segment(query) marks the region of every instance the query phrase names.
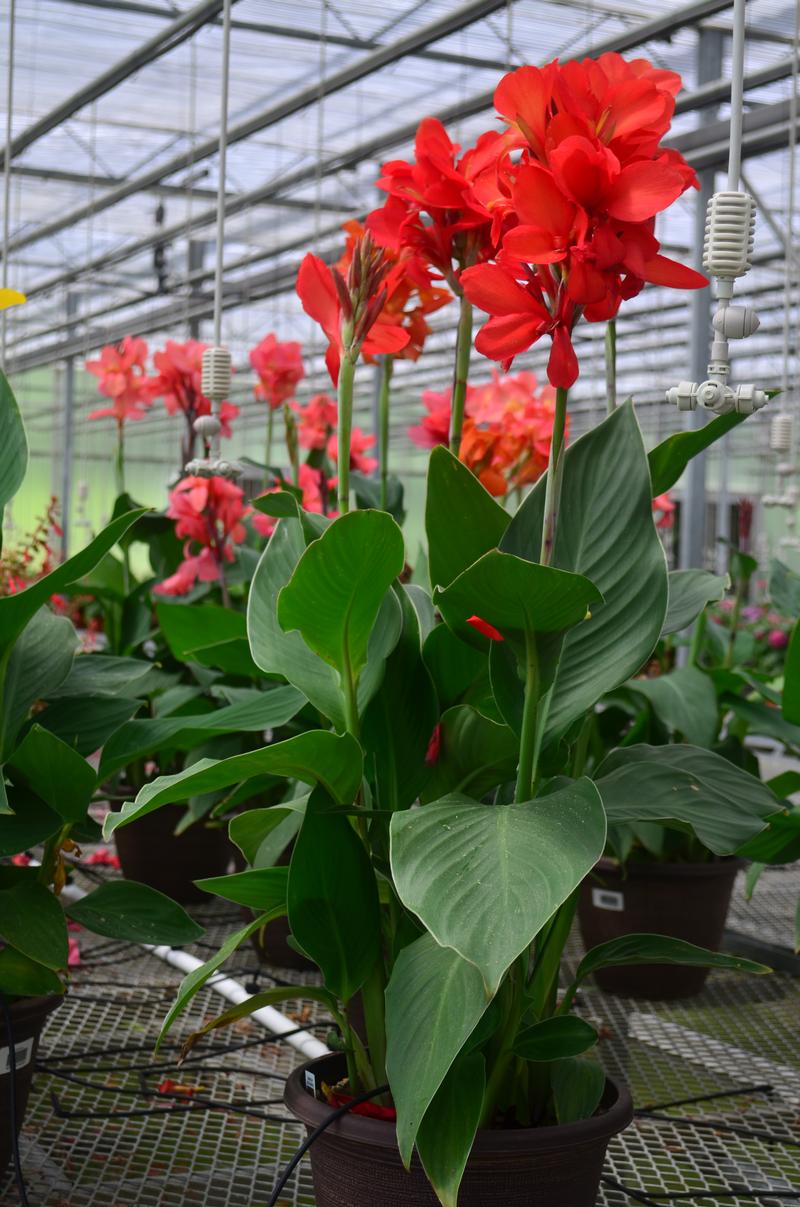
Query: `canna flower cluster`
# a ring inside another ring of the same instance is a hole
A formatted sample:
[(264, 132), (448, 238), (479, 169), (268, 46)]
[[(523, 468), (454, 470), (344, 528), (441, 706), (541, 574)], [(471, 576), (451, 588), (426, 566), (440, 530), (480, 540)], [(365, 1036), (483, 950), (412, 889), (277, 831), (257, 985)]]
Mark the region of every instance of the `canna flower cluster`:
[[(547, 470), (555, 413), (555, 392), (549, 385), (540, 388), (534, 373), (522, 372), (514, 376), (502, 376), (495, 371), (491, 380), (483, 385), (467, 389), (460, 458), (475, 474), (490, 493), (498, 497), (536, 481)], [(447, 443), (451, 416), (451, 389), (443, 392), (425, 391), (421, 398), (427, 411), (420, 424), (410, 428), (408, 434), (415, 444), (428, 448)]]
[(148, 349), (146, 342), (140, 338), (125, 336), (118, 345), (107, 345), (101, 348), (98, 359), (85, 361), (85, 369), (98, 378), (98, 390), (104, 396), (112, 400), (111, 405), (94, 410), (88, 416), (89, 420), (113, 417), (120, 428), (128, 420), (136, 421), (144, 418), (153, 401), (146, 372)]
[(265, 402), (273, 410), (294, 397), (297, 384), (304, 378), (305, 372), (300, 343), (293, 341), (279, 341), (274, 333), (269, 333), (249, 353), (250, 364), (259, 379), (254, 387), (254, 395), (257, 400)]
[(202, 583), (224, 581), (224, 565), (235, 561), (235, 546), (245, 540), (247, 532), (243, 521), (247, 513), (242, 489), (221, 476), (203, 477), (187, 476), (171, 491), (167, 515), (176, 521), (175, 530), (176, 536), (185, 540), (182, 562), (176, 572), (155, 587), (156, 592), (167, 595), (184, 595), (194, 587), (198, 580)]
[(460, 280), (469, 300), (491, 316), (476, 339), (477, 350), (507, 366), (546, 333), (553, 340), (547, 373), (551, 384), (568, 390), (579, 374), (571, 333), (581, 317), (593, 322), (614, 319), (623, 300), (636, 295), (646, 282), (679, 288), (698, 288), (708, 283), (703, 275), (662, 255), (654, 231), (655, 217), (698, 181), (681, 154), (659, 146), (668, 129), (681, 82), (678, 74), (654, 68), (644, 59), (627, 62), (615, 53), (594, 60), (523, 67), (503, 77), (495, 93), (495, 105), (505, 123), (516, 157), (509, 150), (497, 166), (497, 195), (492, 203), (497, 244), (494, 262), (468, 268)]

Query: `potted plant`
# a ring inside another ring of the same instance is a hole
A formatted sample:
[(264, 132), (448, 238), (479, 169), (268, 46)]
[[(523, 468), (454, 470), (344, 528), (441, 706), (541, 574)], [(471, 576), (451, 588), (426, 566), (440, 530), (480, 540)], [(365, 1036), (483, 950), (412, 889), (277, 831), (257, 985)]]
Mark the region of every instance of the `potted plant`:
[[(604, 851), (608, 827), (668, 820), (703, 835), (709, 815), (704, 785), (725, 785), (713, 811), (736, 815), (741, 837), (758, 834), (781, 805), (765, 785), (711, 751), (690, 745), (634, 746), (613, 753), (614, 766), (587, 775), (586, 732), (598, 700), (634, 675), (657, 647), (671, 588), (650, 500), (675, 481), (700, 442), (668, 442), (648, 458), (630, 402), (566, 449), (567, 394), (578, 373), (570, 334), (577, 319), (604, 320), (647, 279), (694, 288), (705, 280), (659, 255), (651, 218), (691, 181), (692, 172), (674, 155), (653, 170), (679, 79), (606, 55), (601, 61), (516, 71), (502, 80), (495, 99), (509, 130), (486, 135), (463, 156), (430, 118), (419, 130), (416, 163), (386, 165), (382, 182), (391, 199), (366, 225), (390, 252), (359, 236), (345, 277), (309, 255), (301, 266), (297, 291), (328, 337), (328, 366), (338, 385), (338, 518), (315, 515), (286, 490), (256, 501), (279, 521), (254, 575), (248, 603), (248, 633), (254, 661), (298, 689), (327, 723), (261, 749), (157, 778), (105, 823), (107, 835), (175, 800), (269, 774), (297, 785), (276, 808), (276, 827), (290, 811), (301, 818), (289, 865), (261, 867), (203, 882), (203, 888), (260, 912), (183, 984), (163, 1028), (167, 1030), (199, 988), (254, 929), (286, 914), (294, 942), (321, 968), (323, 983), (301, 991), (329, 1009), (341, 1032), (342, 1050), (291, 1074), (285, 1101), (309, 1129), (332, 1121), (337, 1104), (353, 1107), (311, 1147), (317, 1203), (502, 1203), (586, 1207), (594, 1203), (606, 1144), (632, 1118), (631, 1100), (590, 1055), (599, 1033), (577, 1008), (580, 985), (608, 965), (658, 962), (767, 971), (761, 966), (658, 934), (630, 935), (590, 950), (559, 991), (563, 955), (582, 882)], [(427, 558), (432, 592), (405, 582), (405, 541), (386, 510), (350, 510), (349, 482), (353, 376), (360, 353), (394, 355), (408, 342), (407, 311), (390, 305), (403, 272), (418, 272), (419, 258), (445, 275), (460, 305), (448, 448), (436, 447), (430, 457), (426, 505)], [(478, 350), (505, 362), (546, 334), (553, 339), (548, 375), (555, 392), (548, 433), (549, 469), (511, 516), (458, 458), (465, 421), (473, 301), (493, 315), (478, 337)], [(296, 997), (297, 986), (262, 992), (214, 1020), (186, 1042), (268, 1004)], [(584, 252), (611, 227), (616, 240), (602, 269)], [(650, 173), (652, 192), (620, 201), (625, 184)], [(695, 616), (703, 604), (676, 582), (673, 602)], [(728, 428), (714, 422), (702, 430), (706, 446)], [(352, 1023), (360, 997), (367, 1042)], [(620, 157), (638, 165), (617, 185)], [(636, 245), (641, 276), (624, 264)]]
[[(730, 551), (730, 578), (701, 571), (677, 571), (670, 582), (712, 604), (696, 620), (687, 666), (672, 668), (673, 645), (687, 618), (674, 606), (668, 610), (660, 648), (644, 672), (607, 697), (602, 712), (595, 717), (589, 741), (589, 765), (599, 764), (599, 774), (613, 774), (618, 755), (605, 756), (608, 748), (644, 741), (656, 746), (688, 739), (758, 776), (760, 763), (751, 743), (763, 735), (780, 741), (789, 752), (800, 749), (800, 729), (790, 725), (780, 713), (781, 681), (775, 676), (777, 644), (764, 642), (766, 623), (778, 624), (774, 606), (747, 603), (747, 593), (758, 567), (743, 547)], [(726, 807), (724, 778), (703, 789), (709, 810), (717, 800), (719, 809), (710, 826), (696, 834), (657, 823), (611, 827), (605, 855), (582, 888), (578, 913), (582, 938), (589, 947), (630, 932), (658, 927), (664, 933), (696, 941), (714, 950), (720, 948), (735, 880), (751, 848), (746, 830), (740, 832), (736, 812)], [(709, 970), (689, 967), (672, 972), (641, 966), (605, 969), (597, 980), (606, 991), (654, 1000), (686, 997), (701, 992)], [(791, 590), (792, 572), (780, 567), (778, 594)], [(792, 790), (779, 779), (768, 784), (780, 798)], [(757, 871), (750, 874), (748, 892), (755, 886)], [(727, 586), (732, 582), (732, 594), (724, 599)]]
[[(71, 621), (51, 608), (51, 599), (93, 568), (103, 558), (141, 513), (135, 511), (113, 521), (78, 554), (0, 595), (0, 869), (0, 1045), (6, 1053), (0, 1075), (0, 1173), (6, 1168), (24, 1115), (40, 1033), (49, 1013), (59, 1004), (65, 988), (63, 977), (68, 965), (68, 917), (98, 934), (142, 942), (180, 944), (196, 939), (203, 931), (174, 902), (140, 884), (109, 883), (64, 906), (62, 893), (70, 870), (64, 855), (76, 851), (78, 842), (97, 840), (100, 830), (87, 813), (99, 785), (96, 771), (84, 756), (103, 742), (97, 727), (98, 702), (84, 680), (84, 693), (75, 698), (67, 735), (46, 727), (58, 719), (47, 710), (31, 712), (72, 675), (78, 640)], [(24, 477), (28, 449), (20, 414), (6, 379), (0, 373), (0, 424), (5, 436), (0, 456), (0, 510), (14, 496)], [(121, 714), (105, 706), (115, 725), (121, 724)]]

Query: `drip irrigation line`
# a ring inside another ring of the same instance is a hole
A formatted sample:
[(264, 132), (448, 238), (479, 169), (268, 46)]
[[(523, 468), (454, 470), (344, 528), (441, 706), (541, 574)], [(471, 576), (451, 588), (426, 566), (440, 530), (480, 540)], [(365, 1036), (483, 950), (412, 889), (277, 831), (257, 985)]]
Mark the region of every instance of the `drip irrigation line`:
[(715, 1100), (728, 1097), (745, 1096), (756, 1093), (772, 1094), (775, 1088), (769, 1083), (761, 1083), (729, 1090), (717, 1091), (685, 1098), (657, 1103), (649, 1103), (637, 1109), (636, 1113), (660, 1111), (679, 1106)]
[(676, 1116), (643, 1110), (635, 1112), (637, 1118), (647, 1120), (666, 1122), (680, 1126), (687, 1126), (705, 1130), (710, 1130), (719, 1132), (723, 1131), (746, 1138), (758, 1140), (767, 1143), (800, 1148), (800, 1139), (795, 1140), (774, 1135), (770, 1133), (734, 1124), (727, 1123), (723, 1120), (706, 1120), (688, 1116)]
[(9, 1076), (9, 1102), (11, 1117), (11, 1133), (12, 1153), (15, 1181), (22, 1207), (30, 1207), (22, 1169), (17, 1124), (16, 1073), (17, 1075), (16, 1046), (12, 1017), (5, 994), (0, 994), (0, 999), (8, 1047)]
[(291, 1159), (276, 1183), (268, 1203), (266, 1207), (277, 1207), (278, 1199), (298, 1165), (312, 1145), (332, 1124), (358, 1106), (380, 1095), (389, 1091), (390, 1087), (386, 1084), (358, 1096), (348, 1103), (333, 1110), (328, 1118), (310, 1133)]

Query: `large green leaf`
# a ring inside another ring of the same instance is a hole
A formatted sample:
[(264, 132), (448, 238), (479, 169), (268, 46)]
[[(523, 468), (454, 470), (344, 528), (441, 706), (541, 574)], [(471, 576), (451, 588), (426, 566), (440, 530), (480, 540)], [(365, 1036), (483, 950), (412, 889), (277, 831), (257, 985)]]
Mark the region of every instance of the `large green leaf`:
[(7, 667), (0, 711), (0, 762), (10, 754), (20, 729), (32, 705), (58, 686), (68, 677), (78, 645), (78, 638), (69, 618), (56, 616), (48, 607), (43, 607), (33, 617), (11, 650)]
[(502, 783), (514, 780), (519, 757), (519, 744), (516, 736), (509, 727), (491, 720), (471, 706), (462, 705), (449, 709), (441, 718), (438, 740), (438, 747), (422, 797), (423, 801), (434, 801), (453, 793), (461, 793), (478, 800), (491, 789)]
[(11, 647), (34, 614), (49, 600), (52, 595), (61, 591), (89, 571), (145, 511), (138, 509), (118, 518), (104, 528), (85, 548), (19, 593), (0, 598), (0, 658)]
[(156, 1051), (177, 1018), (200, 989), (251, 935), (270, 921), (273, 917), (269, 913), (260, 915), (241, 929), (230, 935), (216, 952), (201, 966), (185, 976), (179, 985), (176, 999), (165, 1018), (156, 1047)]
[(690, 625), (710, 602), (716, 602), (722, 599), (729, 582), (728, 575), (716, 575), (704, 570), (690, 569), (670, 571), (668, 576), (669, 588), (668, 608), (661, 633), (661, 637), (681, 631)]
[(746, 416), (732, 412), (715, 418), (701, 427), (673, 434), (654, 448), (648, 455), (652, 484), (652, 494), (654, 498), (667, 491), (676, 484), (690, 460), (706, 449), (723, 436), (743, 422)]
[(488, 662), (485, 651), (466, 646), (445, 624), (438, 623), (425, 640), (423, 648), (423, 657), (433, 679), (441, 711), (456, 704), (469, 702), (474, 692), (480, 690), (483, 684), (483, 695), (489, 695)]
[(72, 698), (84, 695), (107, 697), (122, 697), (134, 698), (144, 695), (149, 690), (148, 682), (154, 669), (153, 663), (137, 658), (108, 655), (100, 653), (80, 654), (73, 663), (69, 674), (56, 690), (47, 690), (47, 699), (53, 700), (65, 697)]
[(742, 857), (774, 865), (793, 863), (800, 858), (800, 808), (787, 808), (770, 818), (767, 829), (743, 845), (736, 853)]
[(27, 851), (56, 833), (63, 824), (61, 817), (37, 797), (23, 788), (16, 787), (9, 790), (9, 802), (14, 812), (3, 812), (0, 816), (0, 856), (8, 856)]
[(207, 604), (193, 605), (158, 602), (156, 610), (161, 631), (174, 656), (182, 661), (196, 661), (204, 665), (217, 666), (229, 673), (253, 677), (258, 675), (259, 669), (251, 658), (247, 642), (247, 627), (244, 615), (226, 608)]
[(593, 1047), (598, 1042), (598, 1033), (590, 1024), (574, 1015), (565, 1015), (544, 1019), (522, 1029), (517, 1035), (514, 1042), (514, 1054), (526, 1060), (536, 1062), (547, 1062), (577, 1056)]
[(400, 1153), (405, 1165), (409, 1166), (415, 1140), (422, 1120), (454, 1061), (474, 1030), (488, 1005), (482, 978), (476, 967), (450, 949), (439, 946), (430, 934), (425, 934), (400, 951), (386, 990), (387, 1071), (397, 1114), (397, 1134)]
[(366, 710), (361, 727), (361, 740), (365, 753), (365, 763), (376, 791), (376, 806), (382, 810), (407, 808), (417, 798), (429, 771), (426, 760), (430, 740), (438, 718), (436, 693), (430, 675), (422, 657), (419, 626), (416, 612), (404, 589), (400, 588), (402, 615), (402, 632), (398, 643), (386, 661), (381, 690), (376, 692)]
[(115, 829), (170, 803), (186, 801), (191, 797), (231, 786), (264, 774), (296, 778), (305, 783), (321, 785), (339, 804), (351, 804), (359, 788), (362, 774), (362, 755), (358, 744), (348, 733), (340, 736), (319, 730), (302, 733), (281, 743), (219, 760), (202, 759), (174, 775), (158, 777), (141, 789), (135, 801), (124, 805), (122, 811), (107, 815), (104, 825), (104, 834), (107, 839)]
[(344, 703), (336, 671), (312, 652), (298, 632), (284, 632), (277, 619), (277, 603), (280, 592), (289, 581), (306, 547), (301, 522), (296, 519), (284, 519), (279, 522), (260, 560), (251, 585), (247, 613), (247, 628), (251, 651), (256, 664), (266, 673), (282, 676), (304, 694), (311, 703), (341, 731), (345, 728)]
[(673, 821), (692, 829), (703, 844), (717, 855), (729, 855), (765, 828), (766, 819), (780, 810), (780, 802), (763, 783), (716, 753), (684, 744), (658, 746), (638, 745), (612, 752), (597, 770), (596, 782), (610, 825), (629, 824), (638, 822)]
[(800, 750), (800, 726), (791, 724), (780, 710), (758, 700), (742, 698), (738, 696), (726, 695), (726, 702), (739, 719), (745, 722), (750, 733), (772, 738), (795, 750)]
[(577, 969), (573, 983), (568, 992), (568, 1000), (572, 997), (574, 989), (589, 975), (604, 967), (657, 963), (722, 968), (758, 974), (766, 974), (772, 971), (769, 967), (743, 958), (705, 949), (680, 939), (654, 934), (628, 934), (594, 947), (584, 957)]
[(104, 748), (99, 774), (104, 778), (135, 761), (167, 746), (180, 750), (192, 750), (205, 737), (217, 734), (261, 731), (282, 726), (294, 717), (305, 705), (305, 698), (292, 686), (280, 686), (256, 696), (204, 714), (161, 717), (130, 721), (115, 732)]
[(487, 648), (488, 640), (466, 622), (475, 615), (493, 625), (507, 638), (523, 640), (526, 634), (541, 632), (560, 632), (588, 619), (589, 606), (601, 601), (601, 595), (593, 583), (583, 576), (541, 565), (510, 554), (492, 550), (481, 557), (458, 576), (447, 588), (434, 590), (434, 601), (446, 622), (458, 635), (480, 648)]
[(800, 617), (800, 576), (783, 563), (777, 559), (773, 559), (770, 566), (769, 581), (769, 592), (771, 601), (775, 609), (787, 618), (794, 619)]
[(333, 803), (323, 790), (316, 788), (309, 798), (304, 819), (293, 850), (289, 872), (287, 900), (290, 929), (302, 948), (321, 969), (326, 987), (345, 1003), (360, 989), (380, 958), (381, 950), (380, 911), (376, 881), (371, 862), (364, 846), (347, 816), (332, 811)]
[(141, 701), (120, 696), (99, 696), (60, 697), (36, 716), (37, 724), (55, 735), (82, 755), (88, 757), (101, 749), (111, 736), (125, 724), (141, 706)]
[(0, 369), (0, 431), (2, 435), (0, 442), (0, 522), (4, 507), (16, 494), (24, 479), (28, 462), (28, 445), (19, 408), (10, 386), (4, 374)]
[(443, 1207), (457, 1207), (459, 1187), (479, 1124), (485, 1091), (485, 1059), (480, 1052), (473, 1051), (459, 1056), (449, 1071), (427, 1111), (417, 1134), (416, 1142), (420, 1159), (433, 1189)]
[(800, 726), (800, 619), (793, 629), (786, 655), (784, 669), (784, 686), (782, 700), (782, 711), (784, 719), (791, 724)]
[[(635, 674), (651, 655), (661, 632), (667, 606), (667, 573), (664, 552), (652, 518), (649, 469), (639, 428), (631, 403), (625, 404), (566, 450), (561, 500), (553, 565), (585, 575), (602, 594), (604, 602), (593, 609), (592, 622), (578, 625), (565, 638), (551, 695), (547, 735), (559, 736), (572, 722), (594, 706), (599, 698)], [(539, 560), (545, 484), (540, 481), (517, 512), (501, 543), (502, 549), (533, 561)]]
[(34, 725), (14, 753), (9, 765), (13, 779), (32, 791), (67, 823), (77, 823), (85, 817), (97, 780), (96, 772), (83, 757), (53, 734), (38, 725)]
[(562, 1125), (592, 1117), (600, 1104), (606, 1083), (605, 1073), (601, 1065), (594, 1059), (567, 1058), (557, 1061), (550, 1073), (557, 1120)]
[(0, 888), (0, 937), (28, 958), (55, 970), (66, 967), (68, 956), (67, 928), (62, 909), (50, 890), (38, 882), (35, 875), (16, 877), (9, 886)]
[(404, 566), (404, 547), (402, 534), (396, 523), (387, 513), (376, 511), (358, 511), (342, 515), (330, 525), (319, 539), (310, 544), (300, 559), (289, 582), (281, 590), (278, 600), (278, 621), (286, 633), (297, 629), (310, 649), (338, 672), (341, 683), (354, 685), (367, 661), (369, 639), (384, 597)]
[(591, 781), (583, 779), (545, 797), (509, 806), (488, 806), (457, 796), (393, 816), (391, 823), (391, 864), (397, 893), (405, 905), (418, 916), (439, 944), (452, 948), (479, 969), (492, 996), (513, 960), (525, 950), (563, 901), (572, 893), (603, 852), (606, 836), (606, 823), (600, 796)]
[(192, 942), (201, 937), (204, 931), (175, 900), (147, 885), (127, 880), (116, 880), (102, 885), (78, 901), (66, 903), (65, 909), (69, 916), (92, 932), (111, 938), (141, 943), (177, 946)]
[(203, 891), (214, 894), (226, 900), (248, 907), (261, 913), (271, 912), (279, 907), (286, 909), (288, 873), (288, 866), (259, 869), (252, 869), (228, 875), (203, 879), (195, 882)]
[(231, 819), (229, 826), (229, 837), (241, 851), (248, 863), (254, 868), (271, 868), (277, 861), (295, 837), (302, 823), (303, 811), (276, 805), (271, 808), (249, 809)]
[(645, 697), (650, 703), (659, 719), (671, 729), (678, 732), (701, 746), (711, 746), (715, 739), (719, 728), (718, 701), (713, 682), (707, 674), (695, 667), (687, 666), (653, 678), (639, 678), (630, 680), (625, 686), (631, 691)]
[(6, 946), (0, 949), (0, 992), (7, 997), (57, 995), (64, 993), (64, 986), (56, 972), (30, 959), (12, 947)]
[(430, 582), (433, 587), (446, 587), (469, 566), (485, 553), (498, 546), (509, 521), (509, 515), (485, 489), (472, 472), (442, 445), (433, 449), (429, 459), (426, 504), (426, 527), (428, 546)]

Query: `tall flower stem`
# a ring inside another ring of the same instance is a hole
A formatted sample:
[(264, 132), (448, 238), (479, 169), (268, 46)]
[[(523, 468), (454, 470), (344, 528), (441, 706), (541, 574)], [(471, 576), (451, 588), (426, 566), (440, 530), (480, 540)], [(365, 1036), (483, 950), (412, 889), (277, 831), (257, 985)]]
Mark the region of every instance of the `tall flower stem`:
[[(117, 425), (117, 444), (115, 458), (115, 489), (117, 499), (125, 493), (124, 423), (120, 420)], [(130, 558), (129, 549), (127, 543), (122, 546), (123, 564), (123, 589), (126, 596), (130, 588)]]
[(473, 313), (472, 305), (462, 292), (460, 299), (460, 314), (457, 332), (456, 357), (453, 386), (449, 446), (450, 450), (456, 457), (459, 455), (463, 425), (472, 341)]
[(339, 514), (346, 514), (349, 510), (349, 483), (353, 396), (355, 362), (347, 350), (342, 357), (339, 371), (338, 390), (338, 474), (337, 497)]
[(552, 561), (557, 524), (557, 519), (563, 473), (563, 453), (567, 408), (568, 390), (559, 387), (556, 392), (555, 412), (546, 485), (543, 526), (540, 559), (541, 565), (549, 565)]
[(293, 484), (299, 488), (300, 476), (299, 445), (298, 440), (297, 427), (294, 414), (286, 401), (283, 405), (283, 412), (287, 452), (292, 470)]
[(617, 339), (616, 330), (616, 319), (609, 319), (606, 325), (605, 338), (605, 362), (607, 413), (611, 414), (617, 407), (617, 387), (616, 354)]
[(388, 494), (389, 460), (389, 424), (391, 383), (394, 359), (391, 355), (386, 355), (382, 358), (379, 400), (379, 457), (380, 479), (380, 509), (387, 510)]
[(265, 466), (269, 467), (271, 461), (274, 423), (274, 408), (267, 402), (268, 410), (265, 446)]

